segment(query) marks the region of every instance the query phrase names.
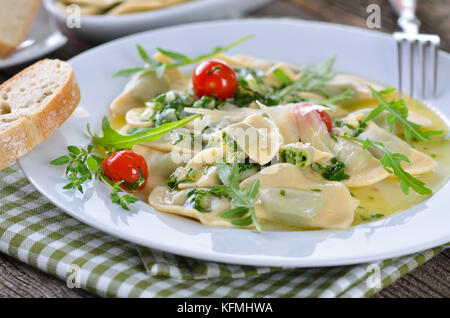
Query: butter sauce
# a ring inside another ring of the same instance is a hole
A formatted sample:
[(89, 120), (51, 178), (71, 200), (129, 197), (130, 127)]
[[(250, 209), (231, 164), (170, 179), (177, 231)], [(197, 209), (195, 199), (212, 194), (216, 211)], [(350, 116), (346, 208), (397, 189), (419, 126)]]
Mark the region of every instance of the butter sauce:
[[(356, 209), (354, 221), (352, 225), (356, 225), (391, 215), (397, 212), (406, 210), (428, 198), (429, 196), (420, 195), (411, 190), (408, 196), (402, 192), (396, 177), (391, 177), (371, 186), (356, 188), (350, 188), (352, 195), (360, 201), (360, 206)], [(431, 137), (439, 140), (433, 141), (415, 142), (414, 147), (418, 150), (432, 157), (439, 165), (433, 172), (421, 175), (415, 177), (425, 182), (427, 187), (431, 189), (434, 193), (440, 189), (446, 182), (450, 173), (450, 141), (439, 137)], [(435, 113), (429, 108), (416, 99), (412, 99), (407, 96), (403, 96), (406, 102), (408, 109), (412, 110), (430, 119), (432, 123), (431, 130), (443, 130), (445, 136), (448, 132), (448, 127), (444, 121)], [(377, 106), (377, 100), (366, 100), (355, 103), (346, 105), (345, 110), (352, 111), (363, 108), (372, 108)], [(387, 99), (395, 97), (391, 95)]]

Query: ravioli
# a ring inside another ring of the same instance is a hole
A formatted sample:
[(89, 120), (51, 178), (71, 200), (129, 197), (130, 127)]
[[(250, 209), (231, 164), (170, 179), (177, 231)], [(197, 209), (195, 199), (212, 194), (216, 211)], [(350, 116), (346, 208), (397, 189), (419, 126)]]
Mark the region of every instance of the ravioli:
[(252, 160), (262, 165), (269, 163), (272, 159), (276, 157), (280, 148), (283, 143), (283, 138), (279, 131), (278, 127), (270, 120), (258, 114), (248, 116), (242, 123), (232, 124), (225, 129), (225, 134), (234, 140), (237, 144), (248, 156)]
[[(344, 133), (352, 137), (357, 131), (359, 139), (381, 142), (391, 152), (404, 154), (410, 162), (401, 162), (402, 168), (411, 175), (418, 175), (434, 192), (449, 173), (442, 150), (433, 142), (412, 147), (402, 139), (402, 127), (396, 125), (392, 132), (386, 122), (388, 112), (383, 112), (358, 130), (360, 123), (376, 105), (367, 85), (379, 90), (383, 87), (361, 77), (345, 74), (337, 74), (319, 89), (307, 89), (296, 92), (284, 100), (278, 99), (274, 92), (285, 89), (290, 83), (303, 80), (302, 68), (279, 62), (266, 61), (247, 56), (232, 56), (218, 55), (216, 57), (239, 69), (235, 71), (239, 78), (239, 86), (245, 78), (252, 78), (250, 84), (230, 98), (219, 100), (213, 96), (197, 97), (190, 76), (186, 76), (177, 68), (166, 69), (163, 78), (157, 78), (153, 72), (141, 73), (135, 76), (110, 107), (114, 115), (123, 116), (124, 125), (117, 130), (124, 135), (131, 134), (130, 129), (150, 128), (194, 114), (202, 115), (183, 127), (175, 129), (156, 140), (137, 145), (132, 149), (144, 157), (149, 166), (149, 180), (144, 190), (135, 193), (157, 210), (194, 219), (207, 226), (238, 227), (254, 230), (258, 228), (249, 214), (248, 204), (238, 198), (249, 195), (251, 183), (255, 188), (259, 179), (259, 188), (249, 202), (254, 206), (256, 217), (263, 229), (314, 230), (319, 229), (344, 230), (353, 225), (410, 207), (424, 199), (419, 193), (404, 194), (393, 174), (387, 171), (380, 162), (384, 153), (374, 148), (363, 149), (361, 143), (343, 138)], [(433, 116), (414, 108), (408, 112), (408, 119), (424, 128), (443, 129)], [(340, 93), (344, 89), (354, 90), (352, 99), (326, 107), (318, 104)], [(167, 108), (160, 102), (156, 111), (149, 99), (161, 93)], [(168, 110), (177, 114), (174, 118), (148, 120)], [(322, 116), (325, 110), (333, 122), (330, 134)], [(228, 179), (223, 177), (227, 166), (218, 166), (218, 162), (226, 163), (230, 169)], [(156, 53), (156, 59), (170, 63), (170, 58)], [(228, 219), (221, 214), (225, 211), (239, 214)], [(288, 104), (288, 101), (314, 100), (316, 104), (304, 102)], [(437, 153), (432, 156), (425, 154), (426, 147)], [(241, 217), (244, 223), (231, 223)], [(234, 189), (229, 188), (233, 179)]]
[[(133, 78), (129, 81), (120, 95), (114, 99), (110, 106), (111, 111), (120, 115), (125, 115), (130, 110), (137, 107), (142, 107), (145, 103), (159, 94), (166, 92), (172, 89), (176, 90), (185, 89), (186, 83), (186, 79), (179, 69), (175, 68), (165, 70), (162, 78), (157, 78), (155, 71), (140, 72), (133, 76)], [(162, 62), (171, 63), (170, 59), (159, 53), (154, 54), (155, 59)]]
[(224, 155), (222, 148), (208, 148), (198, 153), (188, 162), (186, 166), (177, 169), (174, 174), (177, 178), (186, 179), (190, 179), (186, 176), (190, 175), (191, 182), (184, 182), (179, 184), (177, 188), (183, 189), (197, 187), (210, 187), (215, 184), (218, 184), (220, 180), (217, 175), (216, 168), (213, 164), (222, 160)]
[[(400, 153), (405, 155), (409, 159), (410, 163), (402, 162), (402, 166), (405, 171), (413, 175), (426, 173), (430, 172), (437, 167), (437, 163), (429, 156), (414, 149), (407, 143), (388, 131), (379, 127), (374, 122), (370, 121), (367, 123), (368, 127), (364, 132), (360, 134), (359, 138), (363, 139), (363, 140), (367, 138), (374, 141), (381, 142), (389, 150), (394, 153)], [(380, 158), (384, 155), (377, 150), (369, 147), (369, 151), (377, 158)]]
[(284, 138), (289, 142), (294, 142), (300, 140), (311, 145), (320, 151), (330, 153), (345, 164), (345, 173), (349, 175), (349, 179), (343, 181), (344, 184), (350, 187), (356, 187), (367, 186), (379, 182), (390, 175), (381, 165), (379, 161), (367, 150), (363, 150), (360, 145), (350, 140), (339, 138), (333, 139), (328, 132), (326, 127), (320, 119), (315, 110), (323, 108), (307, 103), (300, 103), (281, 106), (269, 107), (262, 107), (279, 127), (283, 127), (281, 130)]
[(209, 204), (210, 212), (200, 212), (189, 205), (187, 195), (190, 190), (186, 189), (178, 191), (171, 191), (166, 187), (156, 187), (151, 193), (148, 199), (149, 204), (158, 211), (174, 214), (187, 217), (198, 220), (203, 224), (211, 226), (217, 226), (230, 227), (232, 226), (229, 221), (219, 217), (219, 214), (230, 208), (230, 204), (228, 200), (223, 198), (219, 198), (212, 196), (209, 197), (210, 201)]
[(324, 180), (319, 177), (310, 169), (300, 169), (290, 164), (282, 163), (265, 168), (259, 173), (245, 180), (240, 184), (246, 189), (255, 178), (260, 180), (260, 194), (255, 206), (256, 214), (259, 218), (273, 222), (293, 225), (306, 228), (341, 229), (346, 229), (352, 224), (355, 210), (359, 203), (357, 199), (353, 198), (347, 188), (342, 183)]

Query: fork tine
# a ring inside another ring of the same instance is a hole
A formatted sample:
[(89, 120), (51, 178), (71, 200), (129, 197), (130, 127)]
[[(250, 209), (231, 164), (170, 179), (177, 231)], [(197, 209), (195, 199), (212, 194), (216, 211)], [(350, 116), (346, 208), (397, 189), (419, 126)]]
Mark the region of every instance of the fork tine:
[(437, 89), (436, 87), (437, 85), (437, 45), (434, 43), (430, 43), (431, 48), (432, 52), (431, 57), (432, 55), (432, 72), (433, 70), (432, 79), (432, 91), (433, 97), (436, 97)]
[(403, 95), (402, 94), (402, 47), (403, 41), (397, 38), (396, 43), (397, 63), (397, 79), (398, 85), (397, 87), (399, 96)]
[(426, 42), (419, 41), (419, 62), (421, 69), (421, 81), (420, 85), (421, 87), (420, 96), (423, 100), (425, 97), (425, 83), (426, 81), (425, 76), (426, 78), (425, 69), (425, 61), (426, 57), (425, 52), (425, 48)]
[(410, 40), (409, 44), (410, 58), (409, 65), (410, 63), (410, 84), (409, 82), (410, 88), (410, 97), (415, 97), (413, 96), (414, 90), (414, 54), (415, 42), (414, 40)]

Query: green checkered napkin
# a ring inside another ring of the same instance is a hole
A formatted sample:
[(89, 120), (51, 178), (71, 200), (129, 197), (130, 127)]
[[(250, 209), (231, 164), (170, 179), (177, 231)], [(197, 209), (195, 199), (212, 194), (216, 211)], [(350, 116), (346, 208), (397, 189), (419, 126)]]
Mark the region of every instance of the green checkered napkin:
[(204, 262), (136, 246), (128, 242), (117, 239), (84, 224), (66, 214), (46, 200), (26, 179), (15, 164), (0, 172), (0, 251), (53, 275), (65, 281), (78, 268), (81, 288), (101, 296), (116, 297), (303, 297), (368, 297), (438, 254), (444, 248), (440, 247), (406, 257), (378, 262), (382, 286), (375, 286), (374, 272), (367, 264), (343, 267), (299, 269), (261, 268)]

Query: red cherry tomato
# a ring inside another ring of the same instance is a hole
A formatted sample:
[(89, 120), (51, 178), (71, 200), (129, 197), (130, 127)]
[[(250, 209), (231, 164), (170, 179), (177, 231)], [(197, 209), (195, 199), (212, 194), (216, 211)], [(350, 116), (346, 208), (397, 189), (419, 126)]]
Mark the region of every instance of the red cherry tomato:
[(238, 81), (236, 74), (231, 66), (222, 61), (213, 59), (202, 62), (196, 68), (192, 80), (195, 93), (200, 98), (203, 96), (215, 97), (219, 99), (224, 99), (232, 97), (237, 89)]
[(125, 182), (120, 185), (126, 190), (130, 190), (130, 185), (134, 184), (139, 181), (141, 174), (145, 177), (145, 181), (134, 190), (139, 190), (143, 188), (148, 179), (148, 167), (144, 158), (136, 152), (129, 150), (123, 150), (121, 151), (117, 151), (108, 156), (102, 163), (102, 167), (105, 175), (107, 177), (114, 183), (122, 180)]
[(332, 129), (332, 121), (330, 115), (324, 110), (316, 110), (316, 111), (320, 117), (320, 118), (326, 126), (329, 133), (331, 133)]

